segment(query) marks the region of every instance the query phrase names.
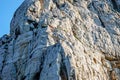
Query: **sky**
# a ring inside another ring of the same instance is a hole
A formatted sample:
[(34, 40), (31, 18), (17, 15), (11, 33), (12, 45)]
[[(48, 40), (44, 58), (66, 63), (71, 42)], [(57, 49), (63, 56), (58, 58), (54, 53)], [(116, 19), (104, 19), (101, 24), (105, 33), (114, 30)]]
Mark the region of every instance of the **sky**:
[(10, 22), (12, 18), (14, 13), (16, 10), (21, 4), (24, 0), (1, 0), (0, 3), (0, 37), (1, 37), (5, 34), (9, 34), (10, 30)]

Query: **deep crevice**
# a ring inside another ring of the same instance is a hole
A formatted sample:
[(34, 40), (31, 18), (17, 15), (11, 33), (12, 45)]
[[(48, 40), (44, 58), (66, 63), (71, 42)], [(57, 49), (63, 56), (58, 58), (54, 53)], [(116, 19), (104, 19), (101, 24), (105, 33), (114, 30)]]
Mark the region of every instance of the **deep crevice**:
[(33, 22), (34, 27), (37, 28), (38, 24), (37, 22)]
[(0, 79), (1, 80), (2, 80), (1, 76)]
[(34, 76), (32, 80), (39, 80), (40, 78), (40, 72), (37, 72)]
[(98, 15), (99, 21), (100, 19), (101, 24), (103, 27), (104, 29), (105, 27), (104, 22), (103, 22), (99, 16)]
[(62, 59), (61, 58), (60, 69), (60, 74), (59, 72), (61, 79), (62, 80), (68, 80), (68, 75), (66, 66), (64, 62), (64, 57), (65, 59), (64, 52), (64, 51), (62, 47), (61, 46), (61, 51), (60, 52)]
[(22, 76), (20, 80), (25, 80), (26, 76)]
[(49, 66), (50, 68), (52, 65), (52, 63), (50, 63)]
[(116, 11), (120, 12), (119, 10), (119, 6), (118, 8), (117, 4), (115, 0), (111, 0), (113, 7)]
[(2, 42), (2, 46), (3, 45), (6, 43), (4, 41), (0, 41)]
[(29, 58), (32, 58), (32, 55), (30, 55)]
[(54, 0), (53, 1), (53, 3), (55, 3), (57, 7), (58, 9), (59, 7), (58, 1)]
[(34, 21), (30, 20), (27, 20), (28, 24), (33, 24), (35, 29), (36, 28), (38, 27), (38, 23)]
[(35, 32), (34, 35), (37, 36), (37, 32)]
[(46, 51), (47, 50), (43, 51), (43, 56), (41, 58), (41, 63), (39, 73), (39, 79), (38, 80), (40, 79), (40, 77), (43, 67), (45, 59)]
[(15, 40), (21, 33), (20, 32), (20, 28), (19, 27), (15, 29)]
[(60, 71), (59, 75), (60, 73), (61, 80), (68, 80), (66, 67), (65, 66), (62, 62), (61, 64)]
[[(102, 25), (104, 29), (105, 27), (104, 23), (98, 14), (98, 17), (101, 23), (101, 27)], [(93, 2), (89, 5), (93, 6), (93, 7), (98, 13), (99, 14), (100, 14), (98, 10), (96, 8), (94, 4), (96, 3)]]
[(35, 21), (30, 20), (27, 20), (28, 24), (30, 24)]
[(55, 6), (59, 9), (63, 7), (65, 7), (66, 3), (64, 2), (63, 4), (59, 4), (59, 2), (55, 0), (52, 1), (57, 5)]

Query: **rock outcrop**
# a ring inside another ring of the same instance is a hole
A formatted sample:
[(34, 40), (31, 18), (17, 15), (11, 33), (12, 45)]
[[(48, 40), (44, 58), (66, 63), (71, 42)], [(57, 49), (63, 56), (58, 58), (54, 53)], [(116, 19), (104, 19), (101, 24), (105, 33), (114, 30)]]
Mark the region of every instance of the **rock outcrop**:
[(120, 0), (25, 0), (22, 4), (16, 11), (11, 22), (10, 27), (10, 35), (5, 35), (0, 38), (0, 80), (120, 80)]

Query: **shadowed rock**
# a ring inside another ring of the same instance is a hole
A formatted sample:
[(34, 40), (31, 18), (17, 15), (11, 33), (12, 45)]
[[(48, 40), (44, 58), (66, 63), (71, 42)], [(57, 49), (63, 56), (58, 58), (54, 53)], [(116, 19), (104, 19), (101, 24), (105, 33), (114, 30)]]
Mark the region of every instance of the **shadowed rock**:
[(10, 35), (5, 35), (0, 38), (0, 80), (120, 80), (120, 16), (119, 9), (120, 3), (119, 5), (120, 0), (25, 0), (22, 4), (16, 11), (12, 19), (10, 27)]

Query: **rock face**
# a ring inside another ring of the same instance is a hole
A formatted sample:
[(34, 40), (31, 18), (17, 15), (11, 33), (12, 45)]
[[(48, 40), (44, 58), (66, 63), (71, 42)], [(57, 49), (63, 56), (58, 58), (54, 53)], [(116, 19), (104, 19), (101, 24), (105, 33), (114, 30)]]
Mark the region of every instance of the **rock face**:
[(5, 35), (0, 38), (0, 80), (120, 80), (120, 12), (120, 0), (25, 0), (22, 4), (16, 11), (11, 22), (10, 27), (10, 35)]

